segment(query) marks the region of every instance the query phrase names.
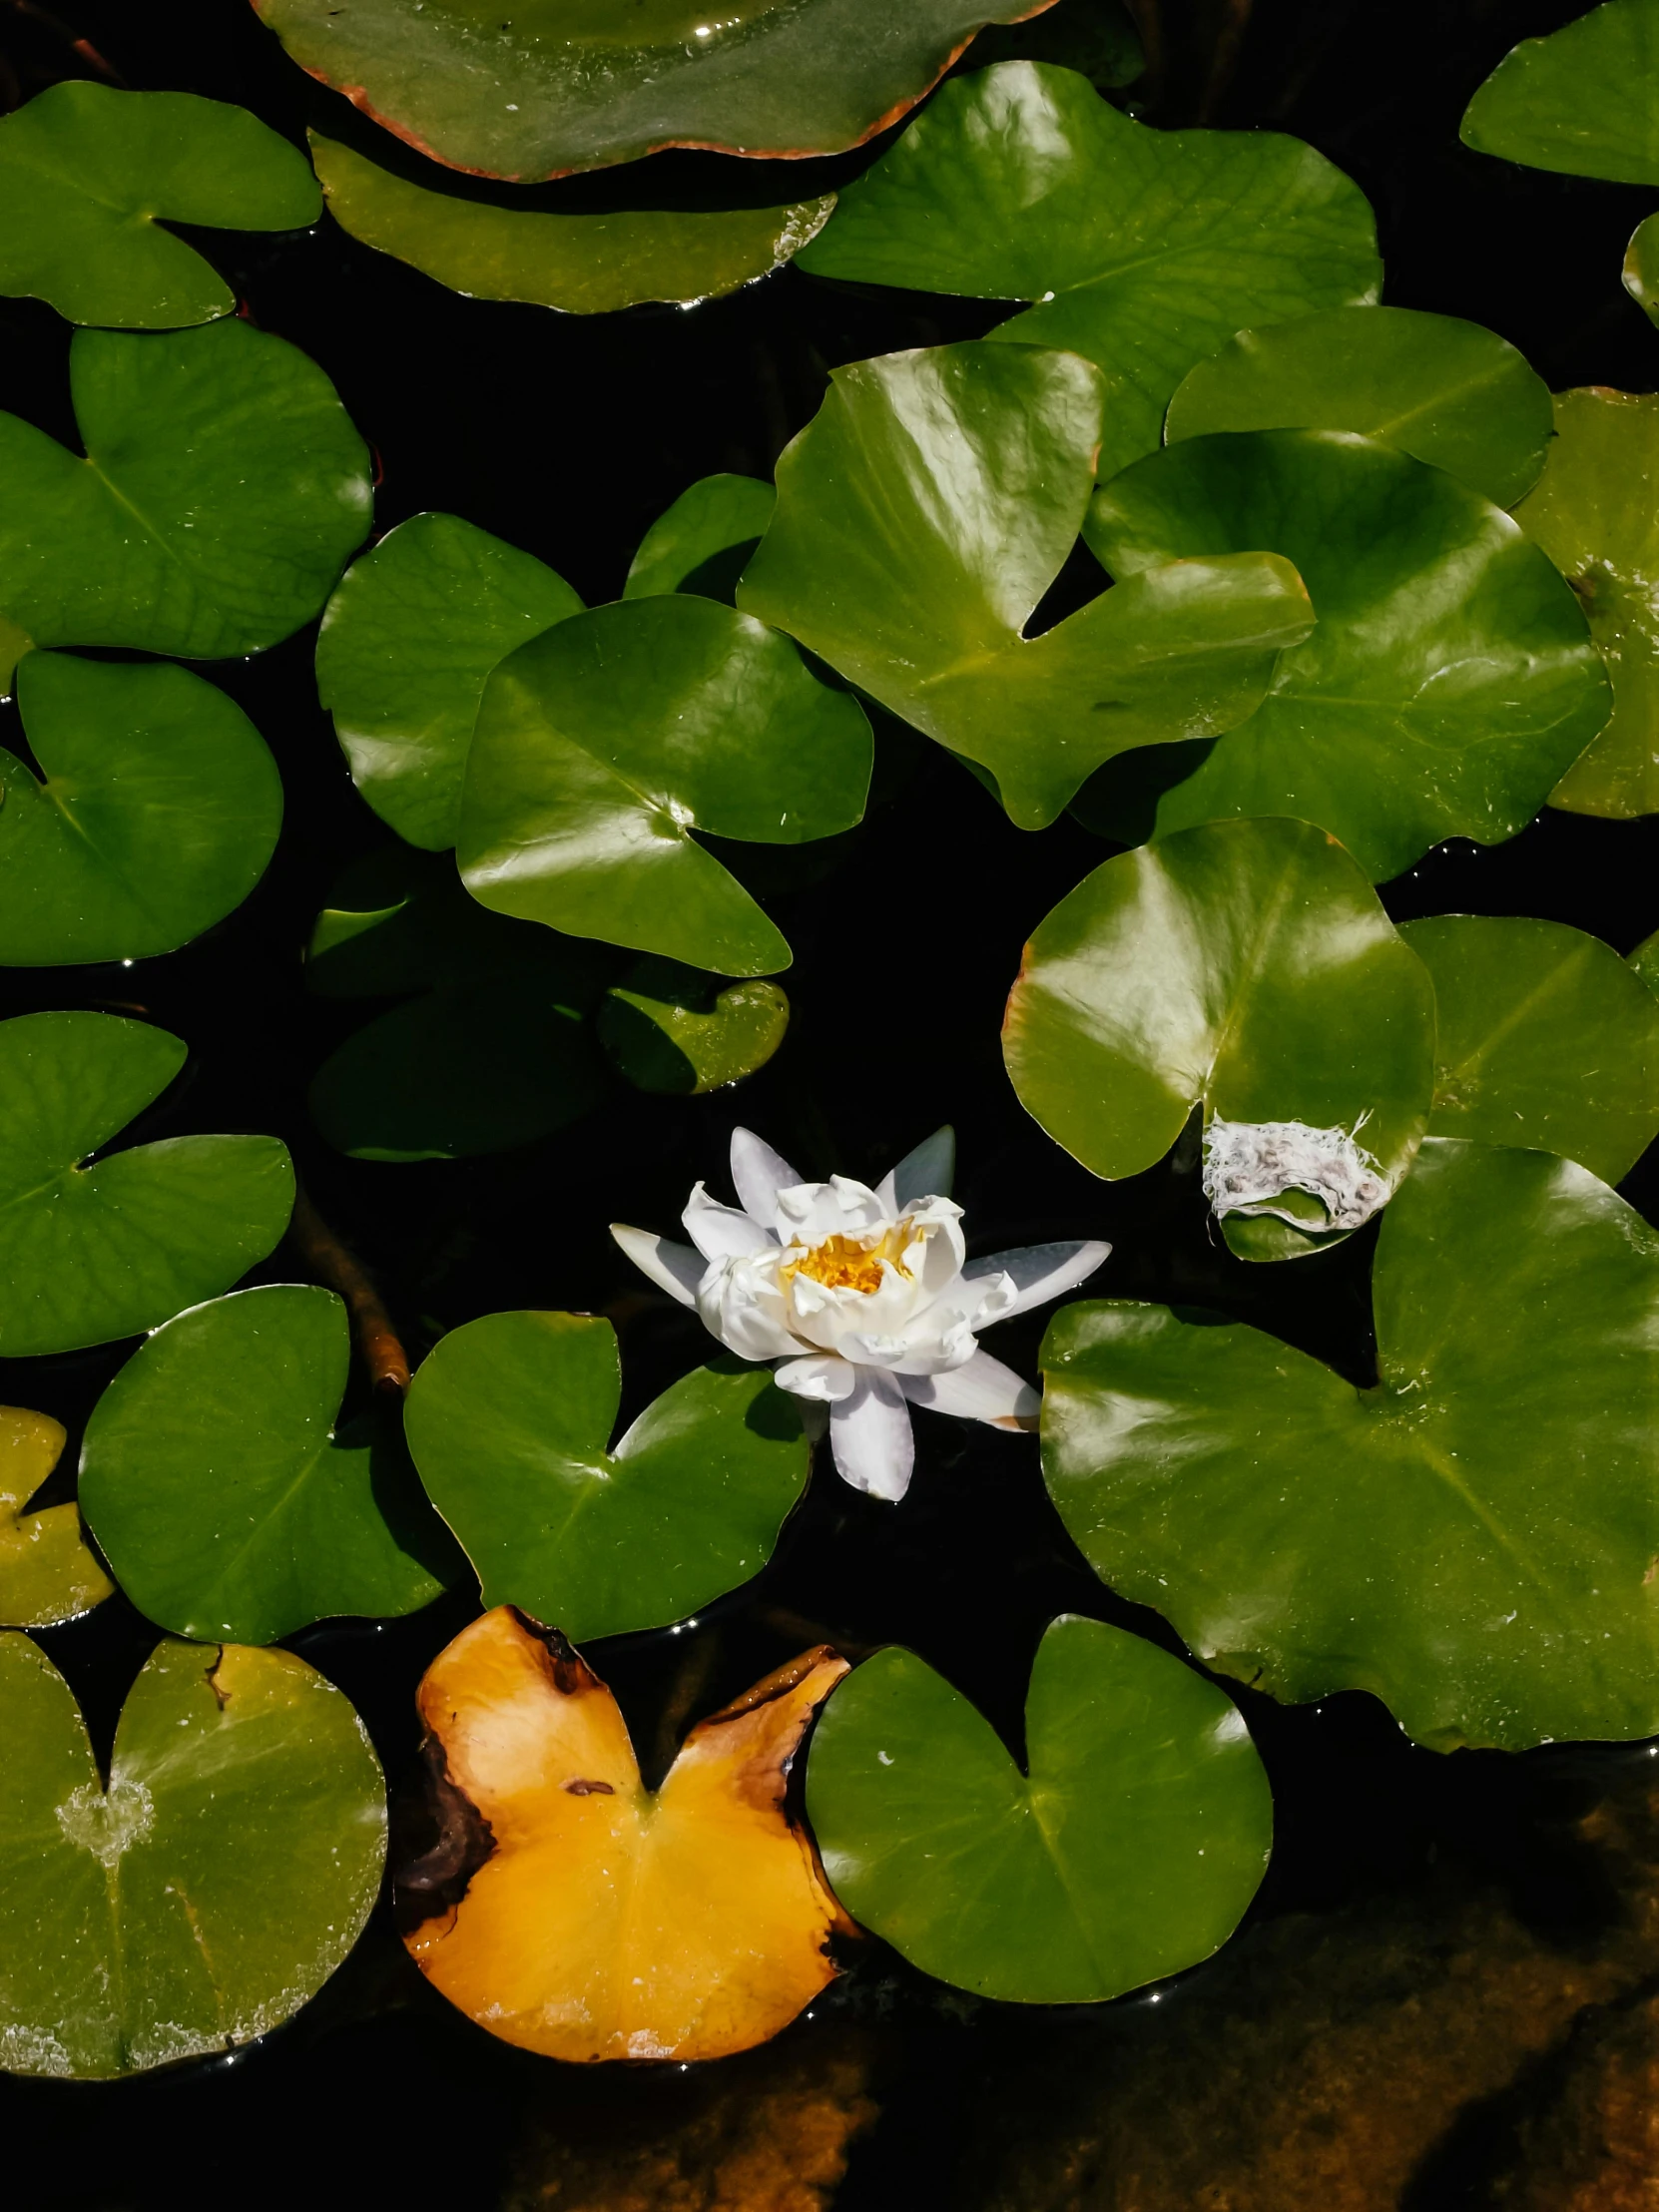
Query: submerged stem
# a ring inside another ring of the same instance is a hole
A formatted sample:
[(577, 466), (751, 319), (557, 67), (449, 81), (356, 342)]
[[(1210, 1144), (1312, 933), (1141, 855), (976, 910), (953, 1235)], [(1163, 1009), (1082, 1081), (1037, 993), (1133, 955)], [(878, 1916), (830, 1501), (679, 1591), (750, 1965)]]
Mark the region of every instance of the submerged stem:
[(411, 1372), (406, 1354), (373, 1278), (353, 1252), (319, 1214), (301, 1185), (297, 1186), (289, 1234), (304, 1259), (327, 1286), (335, 1291), (346, 1306), (356, 1347), (367, 1368), (376, 1392), (402, 1394), (409, 1385)]

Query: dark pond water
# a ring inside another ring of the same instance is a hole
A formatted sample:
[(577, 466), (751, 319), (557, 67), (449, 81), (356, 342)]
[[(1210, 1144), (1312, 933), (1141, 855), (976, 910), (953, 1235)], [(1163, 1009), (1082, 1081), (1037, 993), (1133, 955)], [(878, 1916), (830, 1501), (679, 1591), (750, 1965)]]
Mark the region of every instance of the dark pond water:
[[(1087, 2016), (968, 2003), (875, 1947), (773, 2051), (697, 2074), (574, 2074), (499, 2046), (426, 1991), (381, 1915), (325, 1994), (298, 2021), (237, 2058), (104, 2088), (0, 2080), (6, 2202), (57, 2212), (143, 2212), (180, 2203), (813, 2207), (852, 2138), (839, 2207), (1442, 2207), (1553, 2203), (1538, 2116), (1575, 2109), (1582, 2051), (1635, 2017), (1653, 1990), (1641, 1750), (1557, 1747), (1521, 1758), (1420, 1752), (1363, 1695), (1290, 1711), (1244, 1693), (1280, 1809), (1275, 1865), (1244, 1932), (1216, 1965)], [(208, 1128), (280, 1133), (321, 1209), (378, 1269), (413, 1352), (475, 1314), (522, 1305), (615, 1311), (633, 1406), (703, 1356), (696, 1324), (645, 1304), (603, 1228), (612, 1215), (669, 1224), (696, 1176), (719, 1174), (733, 1119), (756, 1125), (807, 1172), (876, 1173), (942, 1120), (957, 1125), (967, 1217), (983, 1247), (1094, 1233), (1114, 1242), (1101, 1292), (1208, 1304), (1248, 1318), (1368, 1380), (1370, 1235), (1294, 1268), (1246, 1269), (1210, 1236), (1190, 1160), (1108, 1189), (1063, 1158), (1017, 1107), (997, 1054), (1000, 1008), (1027, 930), (1108, 849), (1067, 820), (1039, 839), (1013, 830), (974, 783), (933, 750), (881, 732), (883, 803), (847, 860), (776, 902), (796, 952), (788, 1045), (740, 1094), (685, 1103), (630, 1095), (554, 1142), (504, 1159), (404, 1168), (349, 1164), (319, 1144), (303, 1111), (307, 1077), (361, 1013), (305, 997), (298, 953), (336, 869), (386, 836), (352, 792), (313, 692), (310, 631), (257, 660), (207, 671), (250, 711), (281, 762), (288, 826), (265, 884), (223, 928), (164, 962), (5, 975), (3, 1012), (72, 1005), (140, 1009), (191, 1041), (192, 1066), (137, 1134)], [(789, 271), (727, 302), (582, 322), (526, 307), (467, 303), (324, 225), (304, 239), (210, 242), (258, 320), (320, 360), (380, 458), (379, 527), (429, 507), (456, 511), (548, 560), (592, 603), (615, 595), (643, 528), (690, 481), (717, 468), (766, 475), (840, 361), (986, 328), (989, 306), (830, 286)], [(1519, 344), (1552, 385), (1655, 386), (1659, 338), (1616, 284), (1625, 239), (1653, 196), (1506, 169), (1456, 144), (1466, 96), (1512, 42), (1583, 11), (1542, 0), (1195, 0), (1161, 9), (1172, 61), (1158, 118), (1293, 130), (1349, 169), (1377, 207), (1392, 302), (1478, 318)], [(693, 1634), (594, 1649), (650, 1758), (667, 1763), (676, 1715), (708, 1710), (810, 1641), (906, 1642), (951, 1676), (1014, 1742), (1039, 1632), (1062, 1609), (1127, 1619), (1077, 1556), (1044, 1498), (1033, 1445), (921, 1416), (916, 1484), (896, 1512), (819, 1478), (762, 1582), (710, 1611)], [(242, 0), (53, 0), (63, 23), (19, 0), (0, 8), (0, 96), (87, 71), (70, 40), (85, 37), (131, 82), (241, 100), (280, 127), (354, 128), (344, 109), (288, 67)], [(1444, 910), (1549, 915), (1601, 933), (1623, 952), (1659, 922), (1659, 828), (1547, 815), (1502, 848), (1442, 847), (1383, 893), (1395, 918)], [(289, 1640), (358, 1704), (397, 1791), (414, 1751), (413, 1683), (473, 1607), (456, 1597), (405, 1623), (324, 1625)], [(122, 1600), (45, 1639), (103, 1745), (155, 1633)], [(70, 440), (65, 327), (44, 306), (0, 301), (0, 403)], [(0, 1396), (79, 1424), (128, 1348), (0, 1368)], [(754, 174), (756, 197), (775, 201), (845, 173), (844, 162)], [(1245, 27), (1230, 85), (1202, 85), (1221, 22)], [(921, 870), (951, 926), (915, 926), (900, 890)], [(1005, 1331), (999, 1353), (1031, 1370), (1041, 1317)], [(1624, 1188), (1653, 1217), (1659, 1174), (1651, 1154)]]

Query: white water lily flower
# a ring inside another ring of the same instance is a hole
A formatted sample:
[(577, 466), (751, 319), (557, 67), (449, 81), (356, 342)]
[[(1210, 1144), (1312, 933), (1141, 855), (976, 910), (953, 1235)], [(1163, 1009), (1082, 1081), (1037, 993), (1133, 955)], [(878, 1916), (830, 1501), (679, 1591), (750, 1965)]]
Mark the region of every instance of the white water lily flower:
[(776, 1382), (803, 1398), (828, 1405), (834, 1464), (849, 1485), (890, 1501), (903, 1497), (912, 1469), (911, 1403), (1013, 1429), (1036, 1415), (1041, 1396), (1029, 1383), (977, 1347), (975, 1331), (1071, 1290), (1101, 1266), (1111, 1247), (1094, 1241), (1045, 1245), (966, 1262), (959, 1207), (947, 1197), (955, 1149), (952, 1131), (943, 1128), (904, 1159), (875, 1189), (841, 1176), (810, 1184), (754, 1134), (740, 1128), (733, 1135), (731, 1165), (741, 1208), (722, 1205), (698, 1183), (682, 1218), (696, 1250), (637, 1229), (612, 1225), (618, 1246), (659, 1286), (698, 1314), (723, 1345), (746, 1360), (776, 1363)]

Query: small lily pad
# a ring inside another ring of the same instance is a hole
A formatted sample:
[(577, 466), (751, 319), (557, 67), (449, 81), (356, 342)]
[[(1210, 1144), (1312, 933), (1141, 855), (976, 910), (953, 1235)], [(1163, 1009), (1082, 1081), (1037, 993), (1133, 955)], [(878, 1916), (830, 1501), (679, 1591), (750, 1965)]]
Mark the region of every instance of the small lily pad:
[(645, 534), (631, 564), (623, 595), (627, 599), (683, 590), (734, 605), (738, 580), (773, 518), (777, 497), (772, 485), (747, 476), (725, 473), (698, 480), (670, 505)]
[(200, 254), (157, 224), (161, 220), (247, 232), (308, 228), (321, 214), (321, 197), (309, 167), (294, 147), (245, 109), (181, 92), (133, 92), (73, 79), (50, 87), (0, 123), (0, 292), (39, 295), (73, 322), (130, 328), (170, 328), (204, 322), (232, 311), (236, 295)]
[(724, 974), (762, 975), (790, 964), (788, 941), (738, 881), (692, 834), (694, 830), (744, 841), (791, 845), (836, 833), (861, 819), (873, 760), (869, 725), (854, 699), (815, 678), (789, 640), (750, 617), (698, 597), (676, 594), (623, 601), (568, 619), (510, 656), (488, 679), (469, 757), (457, 855), (464, 882), (481, 904), (568, 932), (672, 957)]
[[(1209, 824), (1105, 861), (1044, 918), (1028, 942), (1003, 1025), (1004, 1057), (1018, 1097), (1049, 1134), (1095, 1174), (1114, 1179), (1139, 1173), (1166, 1155), (1200, 1104), (1211, 1143), (1211, 1193), (1231, 1245), (1246, 1258), (1282, 1259), (1310, 1252), (1357, 1228), (1406, 1175), (1427, 1121), (1433, 1073), (1434, 998), (1427, 974), (1390, 923), (1363, 871), (1331, 836), (1300, 822), (1270, 819)], [(1241, 1154), (1251, 1131), (1274, 1133), (1280, 1158), (1255, 1198), (1216, 1187), (1222, 1140)]]
[(1641, 223), (1632, 235), (1623, 266), (1623, 280), (1626, 288), (1651, 319), (1659, 324), (1659, 212)]
[(481, 203), (412, 184), (314, 131), (308, 137), (330, 213), (345, 232), (468, 297), (534, 303), (578, 314), (604, 313), (651, 300), (687, 305), (738, 289), (783, 266), (823, 227), (834, 205), (833, 194), (786, 206), (707, 212), (666, 209), (572, 214), (524, 211)]
[(1561, 778), (1550, 804), (1569, 812), (1624, 819), (1659, 812), (1659, 609), (1653, 582), (1659, 571), (1659, 395), (1635, 395), (1593, 386), (1555, 395), (1556, 431), (1541, 480), (1515, 518), (1568, 579), (1583, 606), (1611, 679), (1614, 711), (1606, 726)]
[(763, 978), (719, 988), (715, 979), (673, 961), (647, 956), (607, 992), (598, 1021), (598, 1039), (612, 1063), (635, 1087), (649, 1092), (680, 1095), (708, 1092), (740, 1081), (770, 1061), (784, 1040), (790, 1017), (789, 999), (780, 986)]
[[(1263, 705), (1211, 748), (1114, 766), (1088, 790), (1077, 810), (1090, 825), (1126, 842), (1222, 817), (1284, 814), (1317, 824), (1341, 838), (1377, 881), (1393, 877), (1448, 835), (1495, 843), (1519, 831), (1607, 719), (1611, 695), (1579, 604), (1507, 515), (1442, 472), (1372, 439), (1331, 431), (1258, 431), (1195, 437), (1137, 464), (1095, 495), (1084, 533), (1106, 568), (1121, 579), (1173, 559), (1222, 555), (1268, 543), (1298, 567), (1319, 620), (1309, 641), (1285, 651)], [(1132, 778), (1143, 767), (1154, 794), (1146, 806)]]
[(271, 1252), (286, 1228), (293, 1201), (293, 1173), (285, 1145), (268, 1136), (191, 1134), (108, 1154), (85, 1166), (167, 1088), (184, 1066), (188, 1049), (179, 1037), (141, 1022), (93, 1011), (35, 1013), (0, 1022), (0, 1355), (15, 1357), (62, 1352), (133, 1336), (155, 1328), (185, 1307), (220, 1294)]
[(1631, 184), (1659, 184), (1659, 0), (1608, 0), (1548, 36), (1525, 40), (1515, 47), (1477, 89), (1462, 119), (1460, 136), (1472, 148), (1528, 167)]
[(287, 342), (232, 316), (200, 328), (155, 335), (83, 329), (70, 346), (70, 382), (85, 459), (18, 417), (0, 413), (0, 613), (18, 645), (118, 646), (198, 660), (244, 655), (277, 644), (314, 615), (370, 522), (370, 457), (322, 370)]
[(1044, 1474), (1064, 1522), (1093, 1567), (1124, 1599), (1157, 1607), (1205, 1663), (1289, 1701), (1360, 1687), (1381, 1696), (1415, 1740), (1445, 1750), (1464, 1743), (1516, 1749), (1551, 1740), (1647, 1737), (1659, 1728), (1659, 1631), (1651, 1566), (1659, 1547), (1659, 1445), (1651, 1412), (1659, 1386), (1659, 1235), (1585, 1168), (1544, 1154), (1429, 1137), (1382, 1220), (1374, 1275), (1379, 1382), (1360, 1389), (1305, 1354), (1252, 1328), (1125, 1302), (1072, 1305), (1055, 1318), (1044, 1343)]
[(34, 651), (18, 672), (18, 701), (29, 745), (45, 781), (0, 750), (0, 964), (43, 965), (139, 958), (175, 950), (236, 909), (257, 885), (274, 850), (282, 820), (282, 787), (276, 767), (257, 730), (234, 702), (213, 685), (171, 664), (108, 664)]
[(579, 1642), (683, 1620), (760, 1571), (806, 1482), (810, 1455), (799, 1412), (764, 1370), (724, 1358), (679, 1381), (640, 1415), (613, 1450), (608, 1449), (621, 1395), (620, 1366), (614, 1331), (602, 1318), (522, 1311), (484, 1317), (445, 1335), (417, 1372), (407, 1402), (407, 1434), (422, 1480), (477, 1570), (486, 1605), (514, 1604), (541, 1619), (560, 1618)]
[(1242, 329), (1377, 298), (1382, 276), (1371, 207), (1351, 180), (1304, 142), (1269, 131), (1156, 131), (1118, 112), (1075, 72), (1022, 60), (952, 80), (874, 166), (842, 191), (834, 217), (800, 260), (812, 275), (989, 298), (1039, 302), (997, 329), (998, 340), (1077, 351), (1105, 371), (1105, 405), (1098, 460), (1102, 481), (1158, 444), (1164, 411), (1186, 372)]
[(926, 1972), (987, 1997), (1046, 2003), (1101, 2001), (1201, 1962), (1231, 1936), (1268, 1868), (1273, 1824), (1271, 1789), (1241, 1713), (1222, 1690), (1153, 1644), (1099, 1621), (1064, 1615), (1049, 1625), (1035, 1658), (1025, 1716), (1024, 1772), (975, 1708), (917, 1655), (892, 1647), (863, 1662), (833, 1694), (812, 1740), (807, 1805), (830, 1881), (843, 1908)]
[(0, 1405), (0, 1625), (22, 1628), (48, 1627), (81, 1616), (113, 1594), (115, 1586), (83, 1536), (78, 1506), (71, 1501), (28, 1512), (29, 1501), (47, 1480), (60, 1459), (67, 1435), (61, 1424), (43, 1413)]
[(740, 605), (792, 634), (874, 698), (956, 754), (988, 771), (1007, 813), (1021, 828), (1046, 828), (1100, 763), (1129, 748), (1212, 736), (1247, 718), (1269, 689), (1279, 649), (1306, 637), (1313, 621), (1303, 587), (1287, 562), (1252, 550), (1170, 566), (1102, 595), (1034, 639), (1023, 631), (1074, 547), (1092, 486), (1101, 399), (1100, 373), (1074, 354), (975, 342), (885, 356), (836, 371), (821, 412), (780, 458), (778, 513), (742, 578)]
[(123, 1707), (106, 1786), (71, 1689), (28, 1637), (7, 1632), (0, 1650), (0, 2068), (25, 2075), (105, 2079), (245, 2045), (280, 2025), (314, 1995), (356, 1941), (377, 1896), (386, 1845), (381, 1772), (361, 1723), (343, 1693), (288, 1652), (162, 1641), (143, 1668)]
[(1404, 923), (1400, 933), (1430, 971), (1437, 1003), (1436, 1071), (1430, 1133), (1550, 1152), (1576, 1160), (1607, 1183), (1620, 1182), (1659, 1131), (1659, 1008), (1637, 974), (1602, 940), (1566, 925), (1541, 919), (1446, 915)]
[(1189, 370), (1171, 401), (1165, 427), (1168, 443), (1215, 432), (1287, 428), (1347, 430), (1378, 438), (1445, 471), (1494, 504), (1510, 508), (1536, 483), (1552, 432), (1550, 390), (1513, 345), (1479, 324), (1427, 312), (1369, 305), (1343, 307), (1258, 330), (1241, 330), (1216, 355)]

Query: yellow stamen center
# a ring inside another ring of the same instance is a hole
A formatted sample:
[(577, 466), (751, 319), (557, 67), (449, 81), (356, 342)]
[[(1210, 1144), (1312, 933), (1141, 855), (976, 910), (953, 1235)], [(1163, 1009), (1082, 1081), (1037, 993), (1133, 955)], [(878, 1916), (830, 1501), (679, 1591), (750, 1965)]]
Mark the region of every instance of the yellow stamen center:
[(883, 1284), (882, 1262), (890, 1262), (900, 1274), (908, 1275), (899, 1238), (896, 1231), (888, 1231), (880, 1239), (871, 1241), (834, 1234), (810, 1251), (789, 1271), (803, 1273), (826, 1287), (852, 1290), (864, 1295), (876, 1293)]

